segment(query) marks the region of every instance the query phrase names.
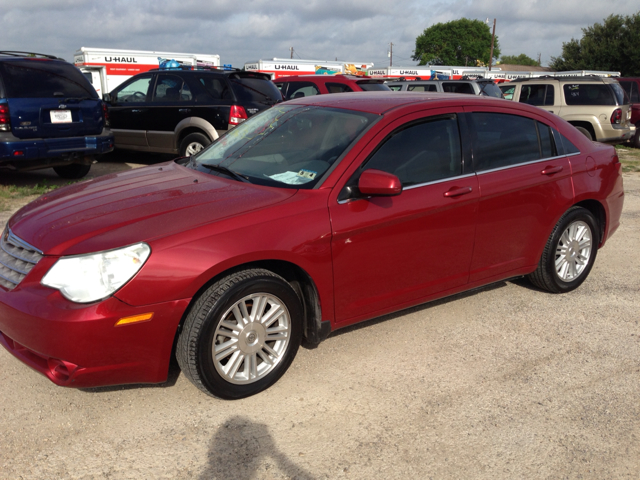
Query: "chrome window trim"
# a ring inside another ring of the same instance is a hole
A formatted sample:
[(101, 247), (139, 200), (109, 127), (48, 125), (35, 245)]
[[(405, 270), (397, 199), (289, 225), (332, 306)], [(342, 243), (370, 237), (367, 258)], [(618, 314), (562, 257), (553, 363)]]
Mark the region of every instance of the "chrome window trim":
[(545, 158), (527, 162), (515, 164), (497, 168), (487, 170), (477, 171), (477, 175), (482, 175), (487, 173), (491, 173), (502, 170), (514, 168), (522, 166), (530, 165), (546, 161), (550, 161), (559, 159), (574, 156), (582, 154), (580, 153), (571, 153), (573, 154), (561, 155), (553, 157), (545, 157)]

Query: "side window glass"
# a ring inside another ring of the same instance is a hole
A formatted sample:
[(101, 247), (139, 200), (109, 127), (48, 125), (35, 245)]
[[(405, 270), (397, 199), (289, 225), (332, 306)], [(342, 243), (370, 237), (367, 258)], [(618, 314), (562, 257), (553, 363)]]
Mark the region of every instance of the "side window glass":
[(218, 78), (211, 75), (204, 75), (198, 78), (198, 79), (206, 92), (215, 100), (229, 100), (233, 99), (233, 95), (231, 91), (226, 82), (222, 81)]
[(507, 86), (503, 87), (501, 86), (499, 87), (502, 92), (505, 99), (512, 100), (515, 90), (516, 86)]
[(316, 95), (320, 94), (320, 93), (316, 85), (310, 82), (290, 82), (288, 90), (285, 100), (299, 98)]
[(519, 102), (538, 106), (545, 105), (546, 85), (522, 85), (521, 90)]
[(558, 132), (557, 130), (553, 129), (553, 134), (556, 141), (556, 145), (558, 145), (558, 150), (559, 150), (558, 154), (563, 155), (568, 155), (580, 153), (580, 150), (569, 140), (563, 135)]
[(567, 84), (563, 86), (566, 105), (617, 105), (613, 94), (609, 87), (605, 84)]
[(137, 79), (124, 87), (116, 93), (116, 101), (119, 103), (146, 102), (150, 83), (152, 78), (151, 76)]
[(461, 171), (461, 152), (457, 118), (441, 118), (412, 125), (396, 132), (389, 138), (385, 142), (364, 165), (362, 169), (378, 169), (398, 176), (404, 186), (420, 184), (460, 175)]
[(462, 82), (455, 83), (453, 82), (443, 82), (443, 88), (444, 92), (456, 93), (471, 94), (475, 93), (470, 83)]
[(554, 85), (547, 85), (546, 92), (545, 101), (544, 105), (554, 105), (555, 101)]
[(396, 91), (401, 91), (401, 88), (403, 88), (399, 85), (388, 85), (391, 90)]
[(542, 158), (549, 158), (555, 156), (554, 151), (554, 146), (550, 127), (542, 123), (538, 122), (538, 129), (540, 140)]
[(437, 91), (437, 89), (436, 85), (430, 84), (426, 85), (412, 85), (408, 86), (408, 91), (424, 92)]
[(155, 87), (152, 102), (178, 102), (182, 100), (183, 81), (181, 77), (174, 75), (160, 74)]
[(515, 165), (539, 159), (541, 157), (535, 120), (515, 115), (495, 113), (474, 112), (470, 116), (473, 127), (476, 134), (476, 141), (474, 145), (474, 164), (477, 171), (483, 171)]
[(329, 93), (337, 93), (352, 92), (353, 90), (348, 86), (344, 84), (332, 83), (327, 83), (326, 86)]

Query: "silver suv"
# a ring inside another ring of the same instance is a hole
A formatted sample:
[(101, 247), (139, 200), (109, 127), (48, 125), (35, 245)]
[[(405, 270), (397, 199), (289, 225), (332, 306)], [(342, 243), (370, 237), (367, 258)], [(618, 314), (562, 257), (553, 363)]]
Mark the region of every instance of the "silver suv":
[(460, 80), (406, 80), (386, 82), (390, 89), (396, 91), (403, 91), (457, 93), (489, 96), (499, 98), (503, 98), (502, 93), (492, 79), (462, 79)]
[(577, 77), (556, 77), (547, 76), (537, 78), (513, 80), (499, 85), (505, 97), (512, 100), (537, 106), (559, 116), (573, 125), (589, 139), (607, 143), (617, 143), (625, 141), (632, 137), (635, 130), (630, 123), (631, 113), (631, 106), (627, 96), (617, 80), (595, 76)]

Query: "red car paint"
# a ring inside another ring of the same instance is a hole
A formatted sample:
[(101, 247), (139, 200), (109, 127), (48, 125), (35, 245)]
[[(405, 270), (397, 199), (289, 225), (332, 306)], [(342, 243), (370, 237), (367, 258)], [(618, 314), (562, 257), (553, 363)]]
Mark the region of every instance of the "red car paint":
[[(249, 265), (278, 269), (291, 267), (299, 270), (317, 295), (320, 320), (329, 321), (332, 329), (535, 270), (546, 242), (558, 219), (576, 203), (593, 209), (601, 223), (601, 247), (618, 226), (623, 202), (622, 176), (613, 147), (590, 142), (565, 121), (533, 106), (465, 95), (363, 92), (351, 94), (318, 96), (289, 101), (286, 105), (302, 105), (355, 110), (380, 115), (380, 119), (353, 143), (324, 180), (314, 189), (281, 188), (248, 184), (195, 171), (172, 162), (111, 175), (67, 187), (44, 196), (20, 210), (7, 224), (14, 235), (45, 253), (43, 258), (13, 291), (0, 286), (0, 341), (11, 353), (61, 386), (91, 386), (129, 383), (160, 382), (166, 379), (172, 347), (186, 311), (201, 290), (227, 271)], [(391, 133), (422, 118), (454, 114), (459, 118), (464, 166), (461, 175), (402, 191), (398, 196), (379, 196), (346, 201), (338, 199), (349, 179)], [(479, 173), (473, 170), (473, 132), (463, 125), (464, 114), (477, 111), (506, 113), (540, 121), (564, 135), (580, 152)], [(151, 246), (151, 255), (140, 271), (110, 298), (89, 304), (75, 304), (39, 282), (59, 257), (108, 250), (144, 241)], [(151, 321), (115, 327), (120, 318), (153, 312)]]

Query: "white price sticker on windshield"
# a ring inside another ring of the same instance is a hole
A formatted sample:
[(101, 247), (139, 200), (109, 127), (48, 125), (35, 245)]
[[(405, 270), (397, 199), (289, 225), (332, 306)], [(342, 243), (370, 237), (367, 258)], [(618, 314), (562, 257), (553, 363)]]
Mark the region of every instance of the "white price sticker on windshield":
[(50, 113), (51, 123), (71, 123), (72, 121), (71, 110), (51, 110)]

